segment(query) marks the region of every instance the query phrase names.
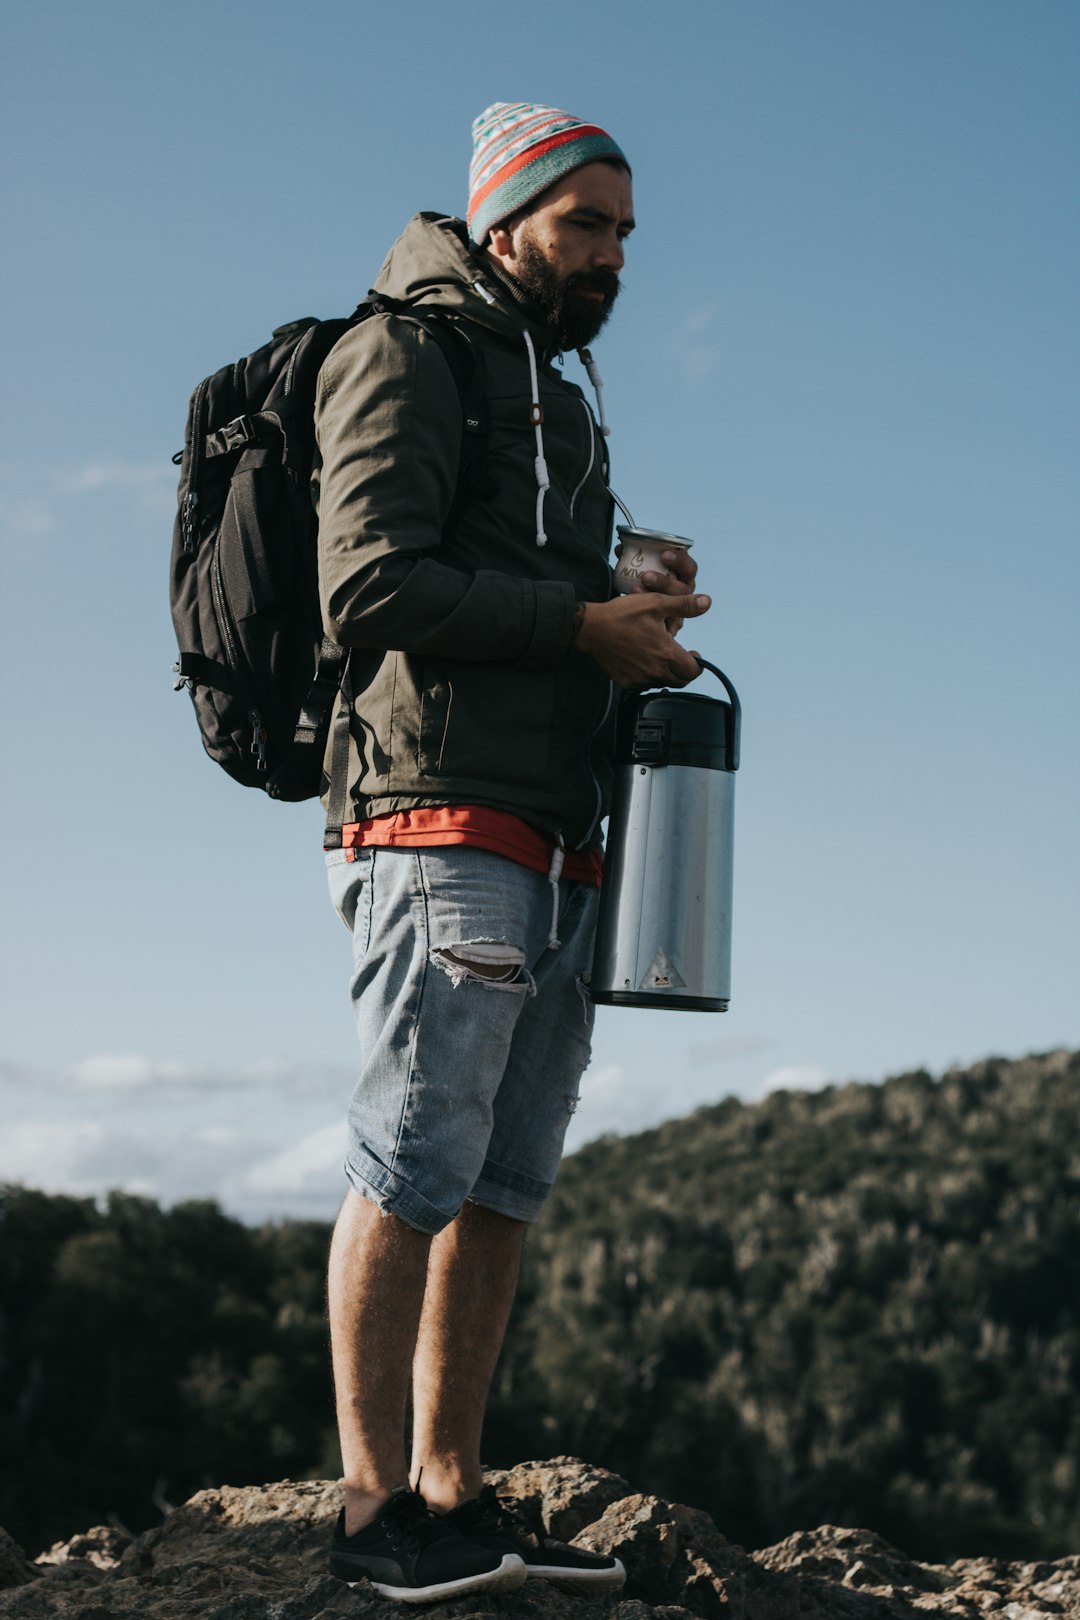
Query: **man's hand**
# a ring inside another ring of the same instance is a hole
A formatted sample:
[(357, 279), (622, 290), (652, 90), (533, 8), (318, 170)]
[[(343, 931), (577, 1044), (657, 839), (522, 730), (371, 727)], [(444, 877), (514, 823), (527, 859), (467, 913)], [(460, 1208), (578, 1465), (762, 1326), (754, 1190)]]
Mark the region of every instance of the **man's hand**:
[[(682, 687), (701, 673), (695, 655), (676, 642), (671, 627), (681, 625), (683, 619), (671, 620), (667, 593), (647, 590), (619, 596), (605, 602), (586, 604), (584, 618), (575, 642), (576, 648), (591, 655), (620, 687), (641, 687), (659, 684)], [(679, 606), (683, 617), (698, 617), (712, 606), (709, 596), (682, 594)]]
[[(679, 548), (662, 551), (661, 560), (668, 572), (645, 571), (629, 594), (640, 594), (649, 592), (677, 596), (688, 595), (693, 592), (697, 573), (697, 564), (687, 551)], [(670, 631), (674, 636), (682, 628), (683, 618), (672, 615), (667, 622)], [(617, 555), (621, 556), (624, 542), (619, 542), (616, 548)]]

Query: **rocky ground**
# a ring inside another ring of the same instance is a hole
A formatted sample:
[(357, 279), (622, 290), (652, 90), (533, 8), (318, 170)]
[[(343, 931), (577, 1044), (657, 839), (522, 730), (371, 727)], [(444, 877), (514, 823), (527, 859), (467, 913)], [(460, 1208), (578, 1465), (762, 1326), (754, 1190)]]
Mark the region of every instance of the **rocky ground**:
[(489, 1476), (527, 1518), (553, 1536), (622, 1557), (629, 1582), (619, 1598), (588, 1600), (567, 1596), (535, 1580), (502, 1598), (470, 1598), (409, 1611), (364, 1590), (345, 1588), (326, 1573), (327, 1544), (341, 1500), (338, 1483), (307, 1481), (201, 1491), (154, 1528), (133, 1540), (114, 1529), (95, 1528), (31, 1561), (0, 1529), (0, 1616), (18, 1620), (117, 1620), (135, 1614), (151, 1620), (323, 1620), (427, 1614), (434, 1620), (669, 1620), (908, 1620), (930, 1614), (1001, 1620), (1080, 1620), (1080, 1556), (1035, 1565), (974, 1558), (943, 1566), (919, 1564), (869, 1531), (830, 1527), (800, 1533), (751, 1554), (728, 1542), (705, 1512), (634, 1492), (624, 1480), (571, 1459), (561, 1458)]

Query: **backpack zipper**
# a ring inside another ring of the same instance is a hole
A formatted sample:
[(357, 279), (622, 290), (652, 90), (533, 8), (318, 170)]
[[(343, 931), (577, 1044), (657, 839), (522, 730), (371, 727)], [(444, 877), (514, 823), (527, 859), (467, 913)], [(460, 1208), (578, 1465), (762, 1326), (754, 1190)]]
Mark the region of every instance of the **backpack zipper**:
[(187, 489), (181, 512), (182, 547), (184, 552), (190, 554), (196, 549), (197, 539), (196, 529), (197, 525), (196, 512), (199, 497), (196, 487), (201, 470), (205, 425), (203, 421), (208, 379), (204, 379), (198, 386), (192, 412), (192, 436)]
[(268, 737), (257, 709), (251, 709), (248, 715), (249, 722), (252, 726), (253, 740), (249, 751), (256, 756), (256, 768), (260, 774), (265, 774), (267, 770), (267, 746)]
[[(246, 662), (234, 636), (232, 617), (228, 606), (221, 569), (220, 548), (215, 541), (211, 574), (212, 594), (217, 618), (224, 640), (228, 665), (242, 690), (242, 696), (246, 698), (250, 690), (242, 664)], [(267, 735), (257, 708), (251, 706), (246, 713), (252, 728), (252, 740), (250, 751), (256, 758), (256, 768), (260, 774), (265, 774), (268, 767), (266, 744)]]

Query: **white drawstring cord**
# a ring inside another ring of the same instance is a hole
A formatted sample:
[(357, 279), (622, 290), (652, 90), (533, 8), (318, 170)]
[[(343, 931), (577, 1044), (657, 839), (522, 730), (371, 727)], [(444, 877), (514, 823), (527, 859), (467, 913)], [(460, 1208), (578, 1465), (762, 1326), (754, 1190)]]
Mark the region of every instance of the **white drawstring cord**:
[(595, 457), (595, 422), (586, 400), (579, 396), (579, 400), (587, 418), (589, 441), (589, 460), (585, 472), (574, 491), (570, 501), (569, 508), (571, 519), (574, 515), (577, 499), (593, 468)]
[[(596, 364), (588, 348), (578, 350), (579, 358), (584, 366), (596, 396), (600, 432), (605, 437), (610, 436), (611, 430), (606, 420), (603, 401), (603, 382)], [(631, 528), (636, 527), (634, 518), (610, 485), (605, 483), (608, 493), (627, 521)]]
[(547, 538), (543, 523), (545, 495), (551, 486), (545, 457), (542, 431), (543, 411), (539, 397), (538, 377), (535, 351), (530, 332), (525, 328), (523, 335), (528, 354), (532, 397), (531, 418), (534, 427), (537, 452), (534, 465), (538, 489), (536, 508), (536, 544), (541, 547), (547, 544)]
[(598, 369), (590, 351), (586, 348), (582, 348), (578, 352), (581, 361), (585, 368), (596, 396), (601, 434), (605, 437), (610, 436), (611, 430), (607, 423), (603, 403), (603, 382)]
[(552, 920), (546, 947), (555, 950), (562, 948), (558, 935), (559, 884), (564, 862), (564, 846), (561, 831), (557, 836), (557, 842), (553, 849), (548, 875), (548, 881), (552, 888)]

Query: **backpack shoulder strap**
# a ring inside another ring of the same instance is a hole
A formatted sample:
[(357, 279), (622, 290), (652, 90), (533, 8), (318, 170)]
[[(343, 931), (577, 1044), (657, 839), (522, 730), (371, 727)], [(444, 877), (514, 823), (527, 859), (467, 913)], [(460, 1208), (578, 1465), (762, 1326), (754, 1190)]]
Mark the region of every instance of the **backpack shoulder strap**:
[(372, 292), (353, 316), (354, 321), (369, 310), (388, 313), (412, 320), (426, 331), (440, 348), (455, 383), (463, 413), (462, 473), (468, 476), (478, 464), (478, 454), (483, 452), (489, 428), (489, 417), (483, 355), (468, 334), (465, 323), (455, 316), (429, 305), (411, 303)]

